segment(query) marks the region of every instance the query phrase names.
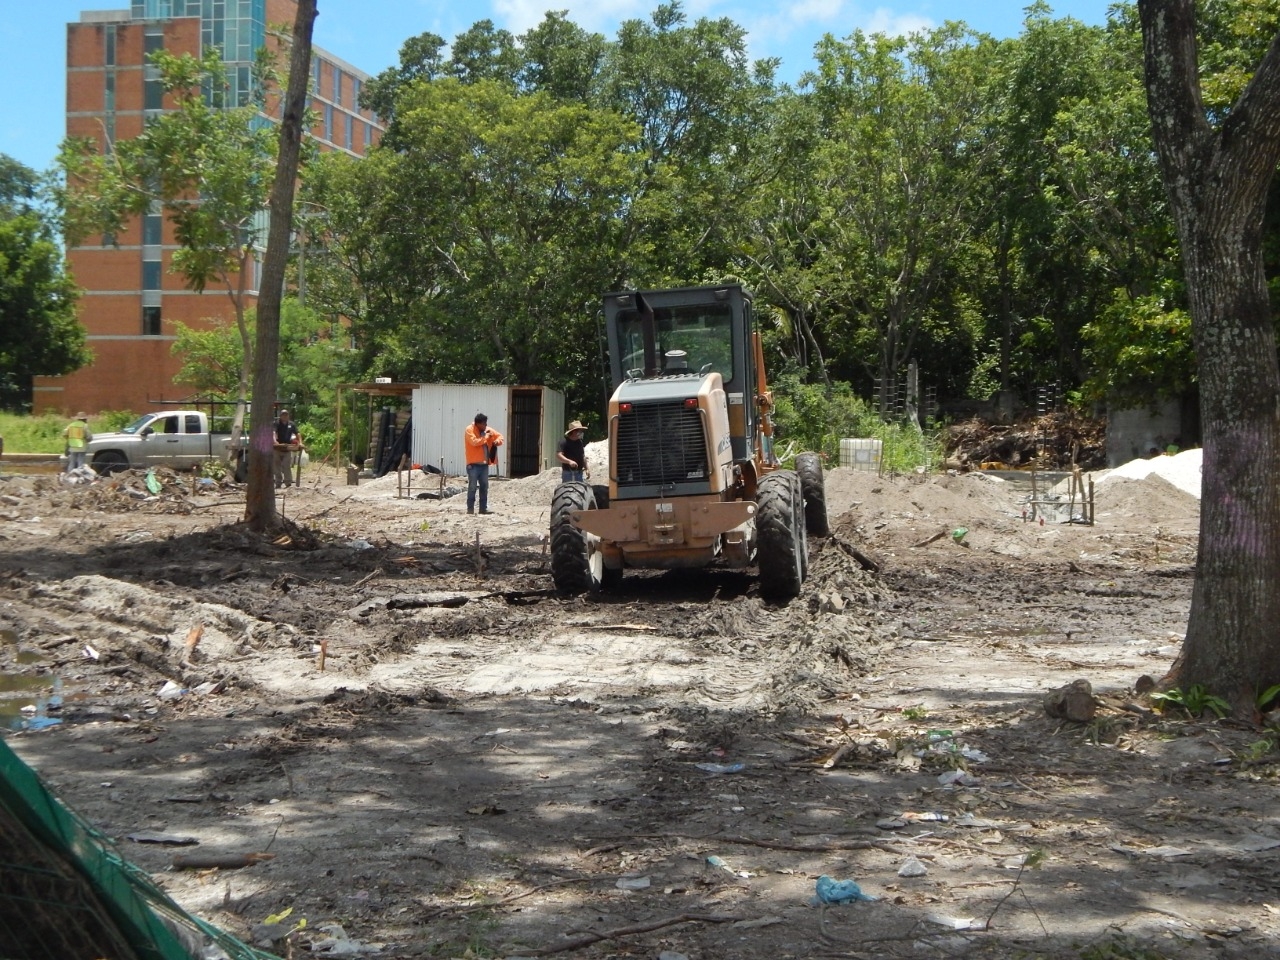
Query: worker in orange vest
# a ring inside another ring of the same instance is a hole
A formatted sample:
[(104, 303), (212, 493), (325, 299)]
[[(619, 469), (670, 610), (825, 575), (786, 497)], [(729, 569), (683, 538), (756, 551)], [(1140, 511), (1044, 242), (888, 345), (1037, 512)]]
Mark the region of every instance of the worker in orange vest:
[(467, 513), (472, 515), (475, 511), (477, 489), (479, 493), (480, 514), (490, 514), (487, 503), (490, 465), (497, 463), (497, 448), (506, 442), (501, 434), (489, 428), (487, 415), (477, 412), (473, 422), (464, 430), (464, 441), (468, 482), (467, 499)]

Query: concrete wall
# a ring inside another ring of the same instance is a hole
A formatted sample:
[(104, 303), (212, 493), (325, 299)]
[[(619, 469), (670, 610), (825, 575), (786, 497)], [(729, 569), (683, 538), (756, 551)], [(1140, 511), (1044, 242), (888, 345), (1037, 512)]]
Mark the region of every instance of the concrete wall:
[(1185, 448), (1195, 445), (1190, 438), (1184, 437), (1181, 405), (1177, 400), (1165, 402), (1153, 410), (1147, 407), (1125, 410), (1111, 410), (1108, 415), (1107, 432), (1107, 467), (1116, 467), (1135, 459), (1150, 456), (1154, 453), (1164, 453), (1170, 443)]

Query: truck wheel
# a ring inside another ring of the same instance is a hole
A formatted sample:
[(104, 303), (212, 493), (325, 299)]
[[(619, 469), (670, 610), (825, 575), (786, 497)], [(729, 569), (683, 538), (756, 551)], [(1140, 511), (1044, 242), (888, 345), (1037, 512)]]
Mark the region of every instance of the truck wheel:
[(795, 462), (796, 472), (799, 476), (804, 503), (804, 517), (807, 534), (824, 538), (830, 534), (825, 498), (825, 490), (822, 463), (817, 453), (807, 452), (797, 455)]
[(101, 475), (105, 476), (128, 469), (129, 465), (127, 457), (119, 451), (104, 451), (95, 455), (92, 463), (93, 469)]
[(590, 487), (586, 483), (569, 482), (559, 484), (554, 492), (550, 529), (551, 567), (553, 581), (557, 589), (565, 593), (580, 594), (599, 588), (604, 578), (603, 554), (599, 551), (599, 540), (574, 526), (569, 515), (575, 510), (595, 509), (595, 501)]
[(795, 491), (796, 475), (789, 471), (777, 471), (764, 476), (758, 484), (756, 520), (757, 534), (757, 560), (759, 571), (761, 594), (768, 599), (777, 600), (792, 599), (800, 593), (803, 577), (802, 573), (800, 520), (796, 508), (797, 497)]

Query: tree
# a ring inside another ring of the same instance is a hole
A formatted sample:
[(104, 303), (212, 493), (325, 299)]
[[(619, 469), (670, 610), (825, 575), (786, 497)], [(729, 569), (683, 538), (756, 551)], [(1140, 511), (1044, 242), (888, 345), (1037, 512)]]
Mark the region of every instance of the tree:
[(820, 138), (813, 166), (824, 189), (814, 228), (821, 272), (828, 278), (841, 278), (845, 300), (843, 325), (829, 324), (827, 337), (853, 345), (861, 356), (872, 355), (876, 378), (892, 384), (917, 350), (917, 342), (938, 309), (946, 277), (958, 262), (970, 258), (982, 192), (972, 189), (975, 176), (982, 170), (990, 140), (983, 136), (983, 81), (990, 63), (990, 42), (969, 33), (962, 25), (950, 25), (904, 38), (856, 33), (844, 42), (826, 36), (817, 47), (818, 69), (806, 79), (819, 117)]
[(117, 233), (129, 219), (159, 210), (172, 223), (179, 248), (173, 256), (172, 270), (181, 274), (190, 288), (201, 293), (214, 284), (224, 289), (233, 307), (244, 356), (233, 434), (242, 430), (254, 359), (245, 318), (250, 298), (251, 267), (264, 240), (260, 214), (266, 204), (275, 162), (276, 147), (273, 127), (259, 121), (269, 78), (265, 54), (260, 54), (253, 100), (238, 107), (224, 103), (228, 86), (218, 49), (210, 49), (201, 59), (160, 50), (150, 56), (174, 108), (153, 119), (139, 136), (110, 145), (108, 153), (101, 153), (90, 139), (72, 139), (65, 142), (58, 159), (67, 181), (62, 195), (67, 241), (74, 244), (92, 233)]
[(597, 396), (600, 372), (593, 307), (618, 268), (621, 212), (638, 179), (635, 127), (615, 113), (553, 98), (542, 91), (522, 95), (506, 83), (487, 79), (469, 84), (445, 77), (404, 87), (396, 104), (399, 141), (396, 151), (377, 150), (360, 165), (325, 157), (309, 195), (336, 234), (328, 246), (364, 288), (359, 298), (348, 296), (341, 281), (308, 285), (331, 306), (350, 300), (352, 328), (365, 373), (408, 379), (554, 383), (576, 402)]
[(76, 313), (77, 289), (65, 270), (63, 257), (48, 221), (35, 204), (38, 179), (34, 171), (4, 154), (0, 154), (0, 408), (19, 409), (30, 405), (33, 375), (61, 375), (78, 369), (92, 359)]
[(1263, 261), (1263, 228), (1266, 200), (1280, 153), (1280, 33), (1274, 19), (1266, 24), (1272, 39), (1260, 63), (1228, 110), (1207, 110), (1199, 76), (1196, 14), (1194, 0), (1138, 0), (1144, 47), (1144, 72), (1154, 141), (1180, 243), (1198, 359), (1204, 451), (1199, 549), (1187, 633), (1181, 652), (1163, 683), (1167, 686), (1201, 684), (1229, 701), (1238, 717), (1255, 716), (1257, 691), (1280, 682), (1280, 483), (1280, 365)]
[[(269, 224), (258, 305), (253, 396), (261, 401), (277, 395), (281, 311), (287, 263), (292, 239), (295, 185), (299, 173), (310, 70), (313, 28), (317, 13), (316, 0), (299, 0), (296, 10), (290, 52), (290, 68), (278, 138), (278, 157), (269, 199)], [(266, 532), (278, 524), (273, 489), (274, 427), (269, 418), (260, 415), (253, 424), (249, 461), (249, 484), (246, 500), (246, 522), (254, 532)]]

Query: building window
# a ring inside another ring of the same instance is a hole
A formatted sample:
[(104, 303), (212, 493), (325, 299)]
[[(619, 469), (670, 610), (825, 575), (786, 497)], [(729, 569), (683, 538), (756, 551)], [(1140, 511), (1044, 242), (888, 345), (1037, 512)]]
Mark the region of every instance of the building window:
[(162, 33), (152, 33), (148, 32), (144, 37), (144, 54), (148, 56), (157, 51), (164, 49), (164, 38)]
[[(157, 214), (146, 214), (143, 219), (143, 245), (158, 245), (162, 243), (162, 217)], [(159, 289), (155, 287), (149, 289)]]
[(104, 110), (109, 113), (115, 111), (115, 96), (116, 76), (114, 71), (108, 71), (105, 76), (104, 81)]
[(316, 96), (322, 96), (321, 86), (322, 68), (322, 61), (318, 58), (314, 58), (312, 63), (313, 69), (313, 78)]
[(350, 114), (344, 114), (345, 134), (344, 146), (349, 149), (354, 148), (353, 133), (353, 116)]
[(333, 106), (327, 103), (324, 108), (324, 126), (323, 139), (328, 142), (333, 143)]
[(163, 88), (160, 79), (148, 79), (144, 81), (144, 109), (149, 110), (158, 110), (163, 108)]
[(116, 235), (113, 233), (104, 233), (102, 236), (102, 247), (112, 247), (116, 246)]
[(161, 290), (162, 266), (161, 261), (155, 261), (143, 261), (143, 281), (142, 290)]
[(117, 41), (116, 28), (114, 25), (109, 25), (104, 28), (105, 59), (104, 61), (107, 66), (114, 66), (116, 63), (116, 39)]
[(364, 140), (366, 151), (372, 145), (373, 137), (373, 126), (367, 122), (364, 126)]
[(143, 313), (142, 334), (145, 336), (159, 336), (161, 333), (161, 308), (158, 306), (144, 306), (142, 309)]
[(357, 109), (360, 105), (360, 99), (362, 91), (361, 79), (352, 77), (352, 106)]

